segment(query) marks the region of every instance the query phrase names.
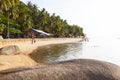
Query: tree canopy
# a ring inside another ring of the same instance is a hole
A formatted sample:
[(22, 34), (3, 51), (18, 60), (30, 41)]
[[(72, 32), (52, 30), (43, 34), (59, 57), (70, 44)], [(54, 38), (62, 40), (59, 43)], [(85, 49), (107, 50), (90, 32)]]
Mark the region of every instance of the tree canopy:
[(83, 28), (77, 25), (69, 25), (66, 20), (61, 19), (61, 18), (58, 14), (57, 16), (54, 12), (51, 16), (45, 9), (46, 8), (44, 8), (40, 10), (38, 9), (37, 5), (33, 4), (30, 2), (29, 2), (26, 4), (25, 4), (22, 2), (18, 0), (1, 0), (0, 3), (0, 33), (5, 37), (12, 37), (7, 35), (14, 35), (14, 37), (24, 37), (24, 33), (27, 29), (32, 28), (39, 29), (49, 33), (53, 34), (53, 37), (69, 37), (73, 36), (75, 37), (79, 36), (84, 35), (83, 30)]

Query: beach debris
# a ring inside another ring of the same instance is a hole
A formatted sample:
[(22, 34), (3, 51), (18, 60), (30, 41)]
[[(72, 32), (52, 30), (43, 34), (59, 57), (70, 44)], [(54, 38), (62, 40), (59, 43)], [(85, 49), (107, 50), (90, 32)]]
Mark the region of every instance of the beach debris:
[(10, 45), (0, 48), (0, 55), (11, 55), (20, 54), (21, 51), (20, 50), (18, 46), (16, 45)]

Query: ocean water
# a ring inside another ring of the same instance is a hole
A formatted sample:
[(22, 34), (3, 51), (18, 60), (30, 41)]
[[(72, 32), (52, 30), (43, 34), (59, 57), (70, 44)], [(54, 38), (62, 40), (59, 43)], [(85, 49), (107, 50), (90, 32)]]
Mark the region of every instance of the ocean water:
[(82, 44), (85, 44), (83, 46), (81, 58), (85, 58), (94, 59), (110, 62), (118, 65), (120, 65), (120, 39), (118, 38), (110, 38), (105, 37), (101, 38), (94, 38), (90, 39), (90, 41)]
[(120, 38), (109, 38), (105, 37), (101, 38), (102, 37), (98, 38), (100, 37), (97, 38), (96, 37), (92, 38), (89, 38), (89, 41), (78, 42), (63, 44), (50, 45), (46, 46), (40, 47), (31, 54), (30, 55), (31, 58), (40, 63), (47, 63), (61, 61), (75, 59), (93, 59), (105, 61), (110, 62), (115, 64), (120, 65)]

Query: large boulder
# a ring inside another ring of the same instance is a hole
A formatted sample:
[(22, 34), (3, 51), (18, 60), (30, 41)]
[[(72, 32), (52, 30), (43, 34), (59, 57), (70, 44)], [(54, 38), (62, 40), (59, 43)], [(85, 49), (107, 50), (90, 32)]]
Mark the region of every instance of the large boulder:
[(20, 52), (20, 50), (18, 46), (14, 45), (10, 45), (0, 48), (0, 54), (4, 55), (8, 55), (19, 54)]
[(86, 59), (79, 59), (77, 60), (72, 60), (66, 61), (55, 63), (50, 64), (46, 65), (42, 65), (34, 67), (22, 67), (10, 69), (5, 70), (1, 71), (0, 72), (0, 80), (120, 80), (120, 67), (114, 64), (113, 64), (106, 62), (94, 60)]

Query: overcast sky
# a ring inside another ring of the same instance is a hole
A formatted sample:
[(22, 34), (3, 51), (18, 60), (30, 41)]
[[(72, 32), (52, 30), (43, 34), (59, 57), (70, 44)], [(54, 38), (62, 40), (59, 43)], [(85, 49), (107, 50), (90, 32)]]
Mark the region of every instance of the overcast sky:
[(120, 37), (120, 0), (20, 0), (26, 3), (29, 1), (30, 1), (35, 4), (39, 7), (39, 9), (45, 8), (48, 12), (52, 14), (53, 13), (60, 16), (63, 19), (67, 20), (68, 23), (72, 25), (73, 24), (79, 25), (80, 26), (84, 28), (84, 32), (89, 36), (103, 36), (103, 35), (107, 37), (107, 36), (111, 36)]

